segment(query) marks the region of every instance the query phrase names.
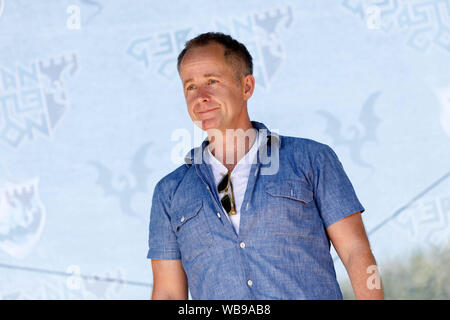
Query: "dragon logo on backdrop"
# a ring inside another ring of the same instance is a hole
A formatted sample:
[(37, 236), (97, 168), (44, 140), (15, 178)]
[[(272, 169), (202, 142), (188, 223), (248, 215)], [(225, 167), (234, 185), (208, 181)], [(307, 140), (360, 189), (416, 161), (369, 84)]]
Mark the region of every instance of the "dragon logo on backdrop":
[(15, 258), (23, 259), (33, 249), (40, 237), (45, 223), (46, 212), (43, 204), (40, 199), (38, 191), (38, 179), (34, 179), (20, 184), (7, 184), (0, 192), (0, 249)]
[(382, 121), (377, 117), (375, 111), (375, 104), (381, 93), (380, 91), (376, 91), (369, 95), (369, 96), (362, 105), (359, 115), (359, 125), (353, 125), (343, 128), (341, 122), (332, 114), (327, 111), (321, 110), (317, 112), (326, 120), (326, 132), (332, 139), (333, 146), (344, 146), (348, 148), (352, 159), (357, 165), (373, 169), (373, 166), (365, 161), (361, 156), (362, 149), (367, 143), (376, 141), (376, 131)]
[(450, 53), (450, 5), (449, 0), (375, 0), (343, 0), (342, 4), (347, 10), (356, 15), (366, 22), (369, 28), (382, 30), (389, 33), (393, 32), (405, 34), (407, 38), (407, 45), (419, 51), (425, 52), (434, 44)]
[(26, 66), (18, 64), (14, 67), (0, 66), (0, 144), (13, 148), (17, 148), (27, 140), (34, 140), (38, 134), (50, 138), (54, 133), (57, 126), (69, 107), (69, 101), (64, 86), (65, 76), (73, 76), (78, 69), (78, 58), (76, 53), (67, 54), (45, 60), (38, 60)]
[(87, 5), (87, 6), (96, 8), (96, 10), (83, 22), (83, 26), (84, 25), (88, 24), (93, 21), (95, 17), (101, 13), (103, 9), (103, 5), (100, 3), (96, 1), (88, 0), (79, 0), (82, 4)]
[(113, 197), (118, 199), (121, 211), (121, 212), (130, 217), (142, 218), (142, 215), (138, 214), (133, 207), (133, 198), (140, 193), (145, 193), (148, 191), (147, 182), (150, 172), (149, 168), (146, 165), (146, 159), (151, 143), (146, 143), (137, 150), (132, 159), (129, 174), (115, 175), (113, 171), (98, 161), (90, 161), (89, 164), (96, 168), (98, 175), (96, 182), (104, 192), (105, 197)]
[[(284, 32), (292, 26), (293, 20), (293, 11), (291, 6), (280, 7), (280, 8), (264, 10), (256, 13), (238, 17), (220, 18), (213, 18), (211, 30), (229, 34), (245, 44), (253, 57), (254, 67), (254, 75), (263, 88), (268, 88), (271, 81), (284, 60), (284, 48), (281, 39)], [(144, 67), (153, 69), (156, 73), (165, 78), (171, 80), (177, 76), (177, 57), (183, 48), (186, 41), (203, 31), (191, 27), (177, 29), (173, 31), (166, 31), (136, 38), (130, 44), (127, 51), (129, 55)]]

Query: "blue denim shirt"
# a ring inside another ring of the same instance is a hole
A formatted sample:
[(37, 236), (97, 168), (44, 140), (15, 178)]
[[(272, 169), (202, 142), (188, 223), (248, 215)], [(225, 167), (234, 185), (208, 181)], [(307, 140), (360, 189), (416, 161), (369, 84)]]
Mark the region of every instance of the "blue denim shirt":
[(262, 144), (251, 170), (241, 209), (240, 232), (236, 233), (229, 220), (222, 213), (221, 206), (210, 167), (201, 159), (202, 151), (209, 144), (206, 139), (200, 147), (192, 149), (184, 164), (160, 180), (154, 189), (149, 226), (149, 248), (147, 258), (156, 259), (181, 259), (188, 281), (189, 289), (192, 299), (343, 299), (337, 280), (330, 251), (330, 243), (325, 228), (345, 217), (358, 211), (364, 211), (346, 174), (337, 156), (329, 146), (309, 139), (283, 136), (272, 133), (261, 123), (252, 121), (253, 127), (266, 132), (267, 143)]

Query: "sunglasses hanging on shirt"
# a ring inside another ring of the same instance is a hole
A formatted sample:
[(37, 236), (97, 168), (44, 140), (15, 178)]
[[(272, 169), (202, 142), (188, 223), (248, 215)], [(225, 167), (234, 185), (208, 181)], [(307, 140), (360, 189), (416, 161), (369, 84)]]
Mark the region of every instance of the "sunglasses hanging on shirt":
[(229, 170), (219, 183), (217, 188), (218, 190), (219, 195), (220, 194), (224, 193), (224, 195), (221, 199), (221, 203), (224, 208), (228, 214), (235, 215), (236, 213), (234, 196), (232, 183), (231, 182), (230, 171)]

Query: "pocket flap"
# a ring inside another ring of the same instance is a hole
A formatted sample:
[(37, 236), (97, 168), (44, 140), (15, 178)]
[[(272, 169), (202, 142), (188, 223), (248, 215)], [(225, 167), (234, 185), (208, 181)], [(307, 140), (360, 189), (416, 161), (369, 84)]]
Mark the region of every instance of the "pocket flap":
[(297, 180), (285, 180), (278, 183), (268, 183), (265, 188), (267, 193), (273, 196), (287, 198), (307, 203), (311, 202), (313, 199), (313, 193), (311, 187), (307, 183)]
[(174, 208), (174, 219), (173, 224), (176, 232), (183, 224), (184, 224), (193, 218), (198, 214), (201, 209), (203, 204), (201, 199), (198, 199), (191, 201), (188, 203), (183, 203), (183, 205), (179, 205), (175, 210)]

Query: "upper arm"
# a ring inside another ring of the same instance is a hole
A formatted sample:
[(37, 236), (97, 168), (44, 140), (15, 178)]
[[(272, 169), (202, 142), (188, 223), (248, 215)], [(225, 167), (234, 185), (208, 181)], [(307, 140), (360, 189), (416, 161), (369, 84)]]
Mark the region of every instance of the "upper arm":
[(167, 195), (168, 191), (163, 189), (161, 180), (156, 186), (153, 195), (150, 217), (149, 228), (149, 234), (148, 243), (149, 249), (146, 257), (150, 259), (173, 260), (181, 259), (181, 255), (179, 249), (176, 236), (171, 224), (171, 218), (169, 212), (169, 203)]
[(188, 298), (188, 284), (186, 275), (182, 265), (181, 260), (166, 260), (152, 259), (153, 281), (153, 286), (152, 299), (177, 300), (184, 300)]
[(356, 250), (370, 250), (370, 247), (361, 216), (361, 212), (358, 211), (334, 223), (325, 229), (336, 251), (341, 259), (345, 263), (350, 253)]
[(357, 197), (353, 186), (335, 152), (329, 146), (325, 145), (319, 144), (315, 153), (313, 168), (312, 186), (317, 207), (326, 228), (347, 216), (351, 213), (360, 212), (364, 212), (364, 208)]
[(147, 258), (153, 259), (151, 263), (153, 272), (153, 286), (152, 299), (187, 299), (188, 295), (188, 291), (187, 278), (181, 262), (181, 254), (178, 245), (176, 236), (172, 228), (167, 196), (168, 192), (164, 190), (162, 182), (159, 182), (155, 188), (153, 196), (150, 218), (149, 229), (149, 241), (148, 239), (149, 248)]

